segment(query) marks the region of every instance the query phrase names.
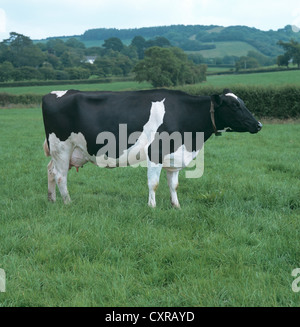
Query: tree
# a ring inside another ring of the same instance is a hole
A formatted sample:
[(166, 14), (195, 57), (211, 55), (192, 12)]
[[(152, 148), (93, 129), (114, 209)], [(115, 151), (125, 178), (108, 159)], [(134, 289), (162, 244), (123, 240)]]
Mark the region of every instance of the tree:
[(74, 67), (72, 68), (67, 68), (65, 71), (69, 74), (69, 78), (72, 80), (81, 79), (88, 79), (90, 75), (90, 71), (87, 69), (86, 69), (79, 67)]
[(164, 47), (170, 47), (171, 45), (170, 41), (164, 37), (157, 37), (153, 40), (150, 40), (146, 41), (146, 48), (153, 47), (153, 46)]
[(286, 54), (283, 55), (279, 55), (277, 58), (277, 64), (279, 67), (282, 66), (286, 66), (288, 69), (290, 57)]
[(84, 44), (84, 43), (81, 42), (77, 39), (73, 37), (73, 38), (68, 39), (65, 43), (68, 47), (71, 47), (77, 49), (84, 49), (86, 48)]
[(33, 43), (30, 38), (21, 34), (14, 32), (10, 32), (10, 36), (9, 38), (4, 40), (3, 43), (6, 45), (16, 49), (21, 49), (28, 46), (31, 46)]
[(201, 64), (205, 63), (206, 59), (205, 60), (204, 56), (199, 53), (190, 53), (192, 54), (188, 54), (188, 59), (192, 61), (196, 64)]
[(49, 54), (52, 54), (58, 57), (59, 57), (66, 51), (68, 51), (68, 47), (66, 45), (61, 39), (51, 39), (45, 44), (47, 45), (47, 49)]
[(60, 64), (59, 58), (56, 56), (52, 54), (48, 53), (46, 56), (46, 62), (49, 64), (55, 69), (59, 68)]
[(179, 76), (180, 68), (180, 60), (167, 48), (152, 47), (145, 51), (145, 59), (140, 61), (135, 67), (134, 71), (136, 74), (136, 80), (140, 82), (145, 80), (150, 82), (154, 87), (169, 86), (176, 85), (177, 76)]
[(131, 44), (131, 46), (135, 47), (138, 55), (139, 60), (144, 58), (144, 51), (146, 47), (146, 40), (141, 36), (135, 36), (132, 41)]
[(110, 50), (108, 54), (105, 56), (99, 57), (95, 60), (94, 65), (98, 69), (95, 73), (101, 76), (105, 77), (110, 75), (123, 76), (127, 76), (130, 72), (133, 66), (133, 64), (132, 60), (128, 57), (118, 52)]
[(156, 37), (155, 39), (146, 41), (142, 36), (135, 36), (132, 41), (131, 44), (131, 46), (135, 48), (137, 52), (138, 56), (138, 59), (143, 59), (144, 57), (144, 51), (148, 48), (156, 46), (159, 47), (170, 47), (171, 45), (170, 41), (167, 38), (163, 37)]
[(254, 58), (256, 59), (260, 66), (270, 66), (275, 64), (276, 62), (274, 58), (271, 58), (255, 51), (251, 51), (253, 50), (249, 51), (248, 52), (247, 57)]
[(119, 38), (113, 37), (104, 41), (103, 47), (107, 49), (108, 51), (109, 49), (111, 50), (120, 52), (123, 48), (124, 46), (122, 42)]
[(41, 49), (38, 46), (34, 45), (30, 38), (21, 34), (16, 33), (11, 31), (10, 38), (3, 41), (4, 46), (6, 46), (6, 52), (5, 56), (6, 56), (5, 60), (9, 61), (16, 67), (28, 66), (31, 67), (37, 67), (41, 65), (45, 59), (45, 56)]
[(66, 51), (61, 55), (60, 59), (62, 64), (64, 68), (68, 68), (73, 66), (73, 63), (72, 58), (69, 52), (67, 51)]
[(42, 79), (42, 74), (36, 69), (32, 67), (26, 66), (25, 66), (18, 68), (14, 69), (13, 73), (13, 77), (15, 81), (32, 80), (38, 80)]
[(12, 79), (12, 76), (14, 69), (13, 65), (10, 62), (6, 61), (4, 63), (0, 64), (0, 82), (4, 82), (8, 81)]
[(41, 68), (40, 67), (39, 71), (41, 75), (43, 80), (54, 80), (56, 77), (56, 73), (54, 69), (50, 67), (49, 66), (52, 66), (50, 65), (48, 66), (45, 66)]
[(140, 82), (145, 80), (150, 82), (155, 87), (182, 85), (186, 83), (195, 83), (205, 79), (205, 69), (202, 70), (187, 59), (187, 57), (181, 49), (173, 47), (174, 48), (169, 48), (151, 47), (145, 51), (145, 59), (142, 60), (135, 66), (133, 71), (136, 75), (136, 80)]
[(253, 58), (254, 57), (242, 56), (244, 57), (240, 57), (240, 58), (236, 63), (236, 71), (239, 71), (241, 69), (250, 69), (257, 68), (259, 67), (259, 63), (258, 63), (257, 59)]
[(112, 72), (112, 63), (109, 57), (99, 57), (95, 60), (94, 65), (96, 68), (97, 66), (97, 70), (95, 72), (97, 75), (106, 77), (106, 76), (111, 74)]
[(293, 64), (297, 64), (298, 68), (300, 68), (300, 44), (296, 41), (292, 39), (291, 40), (290, 42), (286, 42), (280, 41), (278, 43), (285, 51), (284, 58), (282, 57), (278, 58), (279, 62), (281, 62), (284, 60), (293, 60)]

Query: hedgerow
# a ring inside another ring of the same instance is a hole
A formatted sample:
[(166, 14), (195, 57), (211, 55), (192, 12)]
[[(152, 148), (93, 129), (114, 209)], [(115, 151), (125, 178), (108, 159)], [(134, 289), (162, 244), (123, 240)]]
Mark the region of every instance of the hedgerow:
[(15, 107), (16, 105), (25, 106), (33, 106), (40, 105), (42, 100), (42, 95), (32, 94), (24, 94), (18, 95), (6, 93), (0, 93), (0, 106), (3, 107), (8, 107), (12, 106)]
[[(248, 109), (258, 118), (275, 118), (279, 119), (296, 118), (300, 118), (300, 87), (292, 85), (290, 86), (284, 86), (280, 87), (276, 86), (261, 87), (257, 86), (245, 86), (241, 85), (232, 87), (231, 91), (244, 101)], [(223, 92), (223, 88), (197, 85), (185, 86), (180, 88), (181, 90), (193, 95), (205, 95), (220, 94)]]
[[(241, 85), (232, 87), (232, 92), (234, 93), (244, 101), (248, 109), (258, 118), (275, 118), (279, 119), (296, 118), (300, 118), (300, 86), (284, 86), (280, 87), (274, 86), (265, 87), (251, 86), (243, 86)], [(25, 94), (17, 95), (6, 93), (0, 93), (0, 107), (6, 107), (20, 105), (20, 106), (41, 105), (42, 95), (32, 94)], [(180, 87), (181, 90), (193, 95), (204, 95), (221, 94), (224, 90), (219, 87), (204, 86), (200, 84)]]

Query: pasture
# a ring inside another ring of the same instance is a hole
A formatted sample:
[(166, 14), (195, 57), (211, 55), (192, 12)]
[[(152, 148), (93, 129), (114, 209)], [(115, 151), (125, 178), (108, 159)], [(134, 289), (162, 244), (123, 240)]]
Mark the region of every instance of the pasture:
[(125, 82), (119, 82), (92, 84), (77, 84), (59, 85), (59, 84), (55, 86), (51, 85), (47, 86), (36, 86), (14, 87), (1, 87), (0, 90), (1, 93), (9, 93), (18, 95), (21, 94), (36, 94), (43, 95), (55, 90), (67, 90), (74, 89), (84, 91), (106, 91), (135, 90), (146, 89), (151, 88), (151, 84), (146, 82), (139, 83), (131, 81)]
[(1, 177), (0, 200), (0, 267), (6, 271), (6, 293), (0, 293), (0, 306), (300, 306), (300, 293), (292, 292), (292, 270), (300, 266), (300, 246), (299, 242), (300, 210), (299, 122), (271, 124), (265, 123), (262, 131), (256, 135), (231, 133), (218, 137), (212, 136), (205, 144), (205, 172), (201, 179), (186, 179), (183, 170), (180, 175), (178, 193), (182, 209), (176, 210), (170, 207), (166, 177), (163, 171), (157, 193), (157, 208), (153, 210), (147, 207), (148, 192), (145, 168), (131, 168), (101, 169), (90, 164), (76, 172), (75, 168), (69, 172), (68, 186), (73, 203), (64, 207), (60, 196), (55, 204), (47, 202), (47, 164), (49, 159), (44, 156), (42, 147), (44, 136), (41, 108), (0, 110), (0, 165)]
[(240, 41), (232, 41), (230, 42), (216, 42), (212, 43), (217, 47), (214, 49), (205, 50), (197, 51), (187, 51), (187, 53), (197, 53), (202, 55), (207, 58), (215, 58), (234, 55), (239, 57), (247, 55), (249, 51), (257, 51), (255, 52), (259, 51), (248, 43)]
[[(207, 82), (194, 85), (189, 85), (178, 87), (178, 88), (188, 92), (194, 88), (203, 89), (204, 91), (203, 95), (208, 95), (204, 92), (206, 87), (220, 87), (227, 88), (232, 87), (234, 91), (234, 86), (241, 85), (257, 86), (261, 87), (289, 85), (300, 85), (300, 76), (299, 71), (283, 71), (281, 72), (264, 73), (242, 74), (219, 75), (207, 76)], [(113, 91), (136, 90), (149, 89), (152, 87), (150, 83), (146, 82), (139, 83), (134, 81), (129, 81), (125, 82), (117, 82), (93, 84), (79, 84), (39, 86), (6, 87), (0, 87), (0, 93), (8, 93), (17, 95), (26, 94), (34, 94), (43, 95), (55, 90), (62, 90), (75, 89), (83, 91)]]
[(274, 86), (291, 85), (300, 85), (300, 75), (299, 71), (283, 71), (281, 72), (255, 73), (249, 74), (240, 74), (220, 75), (208, 76), (206, 83), (203, 83), (203, 85), (219, 87), (226, 87), (236, 85), (263, 86), (262, 87)]

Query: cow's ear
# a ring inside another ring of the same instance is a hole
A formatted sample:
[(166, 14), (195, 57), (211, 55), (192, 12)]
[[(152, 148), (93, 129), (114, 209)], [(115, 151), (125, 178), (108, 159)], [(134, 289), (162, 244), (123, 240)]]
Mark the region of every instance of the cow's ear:
[(221, 105), (222, 103), (222, 99), (220, 95), (216, 94), (212, 95), (211, 94), (211, 99), (214, 104), (215, 107), (217, 107)]

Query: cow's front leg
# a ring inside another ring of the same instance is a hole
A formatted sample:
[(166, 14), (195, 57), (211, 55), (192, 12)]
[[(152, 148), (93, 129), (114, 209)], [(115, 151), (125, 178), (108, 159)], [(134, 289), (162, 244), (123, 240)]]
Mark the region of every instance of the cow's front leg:
[(180, 208), (180, 206), (177, 195), (178, 181), (179, 174), (179, 170), (177, 171), (171, 171), (167, 170), (167, 178), (170, 191), (171, 199), (171, 203), (174, 208)]
[(149, 195), (148, 205), (153, 208), (157, 207), (156, 206), (156, 203), (155, 194), (159, 184), (159, 180), (162, 167), (162, 164), (156, 164), (150, 161), (148, 161), (148, 168), (147, 175), (148, 179)]

